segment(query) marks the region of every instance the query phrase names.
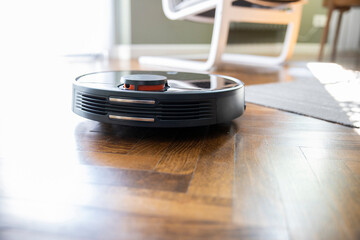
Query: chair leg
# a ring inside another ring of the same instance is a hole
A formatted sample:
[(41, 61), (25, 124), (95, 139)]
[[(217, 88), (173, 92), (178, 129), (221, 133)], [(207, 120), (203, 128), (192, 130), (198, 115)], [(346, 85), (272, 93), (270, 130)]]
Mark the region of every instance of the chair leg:
[(343, 14), (345, 10), (346, 9), (340, 9), (337, 23), (335, 36), (333, 44), (331, 59), (332, 62), (335, 62), (336, 57), (337, 49), (338, 40), (340, 31), (341, 23)]
[(294, 20), (288, 24), (287, 28), (284, 42), (283, 49), (280, 55), (284, 62), (285, 61), (289, 59), (290, 59), (292, 55), (297, 42), (300, 26), (302, 11), (302, 6), (297, 6), (293, 9), (295, 13)]
[(327, 40), (328, 36), (329, 26), (330, 26), (330, 22), (334, 8), (332, 1), (330, 1), (330, 5), (328, 6), (329, 10), (328, 8), (327, 20), (326, 25), (323, 31), (323, 34), (321, 42), (320, 49), (318, 57), (318, 61), (322, 61), (323, 59), (325, 44)]
[(231, 0), (227, 0), (223, 1), (218, 1), (216, 8), (212, 37), (209, 55), (205, 62), (175, 58), (166, 57), (144, 56), (140, 57), (139, 60), (140, 64), (155, 65), (168, 67), (172, 67), (184, 69), (191, 69), (201, 71), (205, 71), (209, 70), (220, 62), (221, 62), (221, 57), (225, 49), (227, 43), (229, 28), (230, 21), (225, 13), (227, 12), (227, 8), (231, 8)]

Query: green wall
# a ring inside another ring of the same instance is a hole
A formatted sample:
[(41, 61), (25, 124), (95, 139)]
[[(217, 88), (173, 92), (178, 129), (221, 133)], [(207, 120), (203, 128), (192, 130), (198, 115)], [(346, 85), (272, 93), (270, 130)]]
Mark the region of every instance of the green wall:
[[(323, 0), (308, 0), (308, 2), (305, 6), (304, 4), (303, 13), (301, 24), (300, 31), (299, 35), (303, 36), (307, 36), (306, 35), (310, 30), (312, 27), (313, 16), (316, 14), (327, 14), (327, 9), (322, 6), (322, 4)], [(323, 28), (319, 28), (314, 34), (310, 35), (308, 40), (298, 41), (301, 42), (319, 43), (321, 39)]]
[[(186, 21), (171, 21), (165, 17), (161, 7), (161, 0), (130, 0), (131, 15), (129, 24), (131, 24), (131, 36), (125, 39), (131, 39), (131, 44), (203, 44), (210, 43), (212, 30), (212, 24), (207, 24), (197, 23)], [(242, 43), (265, 42), (282, 42), (284, 35), (285, 27), (280, 26), (264, 27), (260, 25), (245, 23), (237, 23), (230, 33), (229, 38), (229, 43)], [(301, 25), (299, 42), (319, 43), (323, 29), (312, 29), (312, 19), (315, 14), (326, 14), (326, 9), (322, 8), (322, 0), (309, 0), (303, 10), (303, 16)], [(121, 13), (124, 9), (121, 10), (119, 2), (124, 0), (115, 0), (115, 5), (116, 33), (116, 44), (125, 43), (120, 39), (124, 39), (124, 34), (120, 27), (125, 25), (120, 23), (121, 19)]]
[(204, 24), (185, 21), (172, 21), (166, 18), (162, 10), (161, 4), (161, 0), (131, 0), (131, 5), (132, 43), (137, 44), (171, 44), (184, 43), (182, 44), (191, 43), (209, 43), (212, 35), (212, 24)]

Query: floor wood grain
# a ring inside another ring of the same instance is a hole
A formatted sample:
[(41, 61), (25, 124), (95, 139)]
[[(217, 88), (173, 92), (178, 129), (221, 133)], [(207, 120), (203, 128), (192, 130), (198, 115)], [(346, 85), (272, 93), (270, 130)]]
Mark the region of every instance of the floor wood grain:
[[(137, 61), (112, 61), (96, 60), (80, 61), (35, 59), (24, 64), (19, 63), (21, 71), (8, 68), (0, 72), (1, 79), (8, 79), (0, 88), (0, 240), (24, 239), (35, 240), (163, 239), (286, 239), (297, 240), (320, 239), (360, 239), (360, 135), (353, 129), (311, 118), (249, 104), (244, 115), (230, 123), (197, 128), (181, 129), (149, 129), (103, 124), (76, 116), (71, 111), (71, 82), (78, 75), (93, 71), (138, 69), (149, 70), (154, 68), (138, 65)], [(273, 82), (290, 81), (300, 78), (299, 72), (307, 72), (304, 63), (294, 63), (277, 69), (234, 67), (230, 66), (216, 72), (239, 78), (248, 85)]]

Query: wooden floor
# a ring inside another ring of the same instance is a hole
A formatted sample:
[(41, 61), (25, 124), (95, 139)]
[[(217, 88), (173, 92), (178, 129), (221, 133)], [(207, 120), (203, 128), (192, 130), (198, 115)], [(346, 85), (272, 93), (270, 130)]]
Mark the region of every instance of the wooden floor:
[[(91, 71), (105, 70), (152, 69), (140, 66), (135, 62), (119, 62), (60, 60), (41, 60), (32, 61), (19, 60), (18, 67), (1, 70), (0, 109), (0, 240), (40, 240), (157, 239), (328, 239), (360, 239), (360, 135), (353, 129), (307, 117), (249, 104), (245, 114), (231, 123), (214, 126), (186, 129), (156, 129), (136, 128), (102, 124), (79, 117), (71, 112), (71, 82), (78, 75)], [(271, 82), (290, 81), (302, 74), (290, 75), (296, 70), (306, 70), (304, 63), (297, 63), (288, 67), (276, 69), (229, 67), (218, 72), (242, 79), (247, 85)]]

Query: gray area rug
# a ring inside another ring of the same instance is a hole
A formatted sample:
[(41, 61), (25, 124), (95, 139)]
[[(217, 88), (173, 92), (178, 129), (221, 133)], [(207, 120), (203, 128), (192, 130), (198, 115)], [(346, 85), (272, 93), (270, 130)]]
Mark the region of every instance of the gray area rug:
[(355, 72), (342, 69), (332, 65), (328, 69), (323, 65), (319, 70), (323, 70), (317, 72), (310, 65), (310, 71), (317, 77), (309, 76), (311, 77), (299, 78), (291, 82), (255, 85), (246, 86), (245, 90), (247, 102), (312, 117), (347, 126), (360, 128), (360, 81), (359, 72)]

